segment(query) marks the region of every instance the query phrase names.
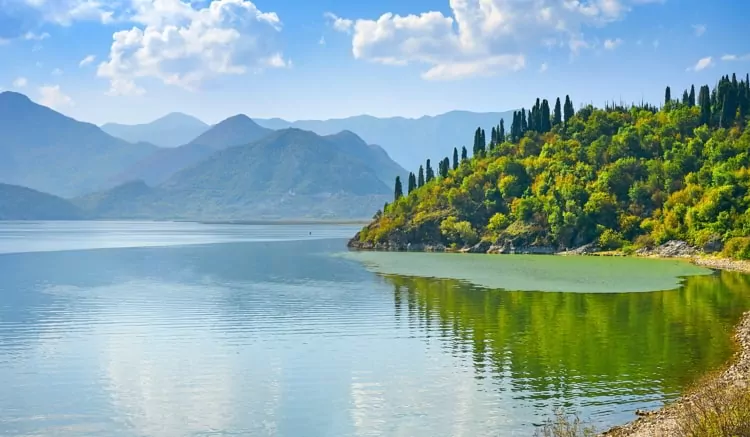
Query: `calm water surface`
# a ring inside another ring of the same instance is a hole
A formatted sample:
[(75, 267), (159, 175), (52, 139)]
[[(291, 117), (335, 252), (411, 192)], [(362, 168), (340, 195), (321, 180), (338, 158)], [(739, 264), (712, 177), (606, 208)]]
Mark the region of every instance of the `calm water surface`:
[[(449, 261), (454, 271), (475, 268), (478, 258), (433, 258), (411, 253), (395, 262), (342, 255), (352, 226), (243, 226), (178, 223), (0, 223), (0, 435), (17, 436), (427, 436), (526, 436), (557, 406), (578, 412), (602, 426), (629, 421), (637, 408), (653, 408), (674, 397), (703, 372), (721, 365), (731, 354), (730, 329), (750, 303), (749, 277), (732, 273), (712, 274), (678, 264), (618, 262), (566, 265), (549, 262), (558, 258), (483, 257), (473, 286), (466, 275), (432, 274), (427, 266)], [(487, 269), (501, 273), (508, 281), (487, 283)], [(632, 293), (611, 293), (613, 287), (629, 278), (637, 285), (621, 284)], [(576, 292), (508, 291), (507, 284), (518, 290), (557, 288)], [(653, 289), (675, 288), (667, 291), (644, 292), (650, 282)], [(521, 276), (538, 278), (532, 284), (518, 280)], [(677, 277), (697, 273), (681, 282)]]

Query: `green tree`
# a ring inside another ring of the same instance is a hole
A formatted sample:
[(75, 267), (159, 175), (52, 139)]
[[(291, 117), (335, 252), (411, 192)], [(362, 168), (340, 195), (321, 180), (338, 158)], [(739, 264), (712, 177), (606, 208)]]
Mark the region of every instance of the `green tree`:
[(575, 113), (574, 107), (572, 102), (569, 96), (567, 95), (566, 95), (564, 107), (564, 120), (566, 124), (570, 122), (570, 120), (574, 117)]
[(401, 184), (400, 176), (397, 176), (395, 182), (394, 197), (394, 201), (396, 201), (403, 197), (402, 182)]
[(425, 170), (426, 174), (426, 182), (429, 182), (434, 179), (434, 171), (431, 165), (430, 159), (427, 159), (426, 164)]
[(453, 152), (453, 169), (455, 170), (457, 169), (459, 165), (459, 161), (457, 148), (454, 147)]
[(696, 98), (695, 89), (694, 85), (691, 85), (691, 87), (688, 100), (688, 104), (691, 108), (692, 107), (696, 105)]
[(468, 155), (467, 150), (465, 146), (462, 146), (461, 159), (463, 161), (467, 160), (468, 159)]
[(541, 107), (540, 123), (539, 128), (541, 132), (545, 133), (551, 131), (551, 119), (549, 103), (545, 98), (542, 102)]
[(408, 182), (408, 194), (409, 194), (417, 188), (417, 183), (415, 175), (411, 172), (409, 173)]
[(667, 86), (665, 92), (665, 96), (664, 103), (665, 107), (669, 106), (670, 105), (672, 101), (671, 94), (671, 90), (669, 86)]
[(555, 104), (553, 115), (552, 126), (556, 126), (562, 123), (562, 118), (561, 105), (560, 98), (558, 97)]
[(699, 103), (701, 111), (700, 114), (700, 123), (703, 125), (710, 125), (712, 116), (711, 103), (711, 97), (709, 87), (706, 85), (701, 87), (699, 95)]
[(425, 185), (424, 169), (420, 164), (420, 167), (418, 171), (418, 187), (421, 187)]
[(505, 142), (506, 140), (506, 135), (504, 123), (504, 119), (501, 119), (500, 122), (498, 132), (498, 139), (501, 144)]

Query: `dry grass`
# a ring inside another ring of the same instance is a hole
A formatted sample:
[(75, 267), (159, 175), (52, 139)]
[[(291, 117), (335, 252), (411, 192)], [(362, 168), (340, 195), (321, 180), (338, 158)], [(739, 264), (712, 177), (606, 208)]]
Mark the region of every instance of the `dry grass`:
[(750, 437), (750, 388), (724, 384), (716, 382), (707, 385), (702, 388), (684, 404), (684, 408), (678, 422), (681, 437)]
[(595, 437), (597, 434), (596, 430), (592, 425), (587, 425), (576, 415), (567, 415), (560, 409), (556, 410), (553, 418), (549, 418), (540, 428), (537, 428), (534, 434), (535, 437)]

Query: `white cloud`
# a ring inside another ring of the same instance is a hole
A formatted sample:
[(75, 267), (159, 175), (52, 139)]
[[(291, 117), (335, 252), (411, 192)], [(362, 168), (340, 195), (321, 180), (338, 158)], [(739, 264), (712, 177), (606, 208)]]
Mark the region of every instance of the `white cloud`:
[(23, 39), (28, 40), (40, 41), (46, 39), (50, 37), (49, 33), (44, 32), (46, 33), (37, 34), (33, 32), (26, 32), (28, 33), (24, 34)]
[(611, 39), (606, 39), (604, 42), (604, 48), (608, 50), (613, 50), (615, 49), (623, 43), (623, 39), (618, 38), (613, 40)]
[(79, 63), (79, 67), (83, 67), (91, 64), (95, 61), (96, 57), (93, 55), (87, 55), (86, 57), (82, 59)]
[(353, 29), (352, 52), (356, 59), (391, 65), (425, 64), (428, 70), (421, 76), (436, 80), (441, 73), (447, 78), (466, 77), (473, 75), (490, 75), (522, 67), (525, 49), (543, 44), (551, 49), (565, 42), (573, 55), (592, 45), (582, 37), (585, 27), (601, 27), (623, 18), (638, 1), (632, 0), (538, 0), (530, 1), (508, 0), (450, 0), (451, 15), (435, 11), (403, 16), (385, 12), (380, 18), (349, 20), (327, 12), (326, 17), (336, 29), (347, 32)]
[(706, 25), (702, 24), (694, 24), (696, 25), (692, 25), (692, 27), (694, 31), (695, 36), (700, 37), (705, 33), (707, 29)]
[(34, 12), (38, 21), (54, 23), (59, 25), (68, 26), (77, 21), (96, 21), (107, 24), (113, 21), (114, 17), (114, 12), (120, 7), (121, 0), (7, 0), (5, 1), (16, 5), (12, 5), (16, 10), (23, 7)]
[(59, 68), (56, 68), (50, 73), (54, 76), (61, 76), (64, 74), (63, 70)]
[(318, 42), (319, 45), (324, 45), (322, 46), (326, 45), (326, 41), (324, 36), (321, 36), (321, 37)]
[(43, 105), (54, 109), (58, 109), (67, 106), (74, 106), (74, 101), (62, 92), (59, 85), (46, 85), (39, 88), (40, 98), (41, 96), (40, 103)]
[(345, 19), (338, 16), (330, 12), (325, 12), (324, 16), (329, 22), (332, 27), (337, 31), (347, 33), (351, 33), (354, 24), (353, 20), (349, 19)]
[(27, 86), (28, 82), (28, 80), (24, 77), (18, 77), (13, 81), (12, 85), (16, 88), (23, 88)]
[(722, 62), (723, 61), (745, 61), (750, 60), (750, 54), (740, 55), (730, 54), (726, 54), (721, 57)]
[(165, 84), (179, 86), (192, 90), (197, 88), (203, 80), (213, 76), (245, 74), (249, 69), (260, 70), (270, 67), (275, 68), (288, 67), (289, 63), (277, 49), (274, 40), (281, 27), (281, 22), (276, 14), (261, 12), (250, 0), (215, 0), (196, 10), (197, 3), (180, 0), (133, 0), (133, 15), (130, 19), (140, 25), (114, 33), (108, 59), (99, 65), (97, 75), (110, 80), (109, 95), (141, 94), (145, 91), (135, 83), (142, 78), (156, 78)]
[(705, 57), (700, 59), (694, 66), (688, 68), (687, 70), (690, 71), (701, 71), (714, 65), (713, 60), (713, 58), (709, 56), (710, 57)]
[(548, 69), (548, 64), (546, 63), (542, 63), (540, 67), (539, 72), (542, 73), (546, 72)]

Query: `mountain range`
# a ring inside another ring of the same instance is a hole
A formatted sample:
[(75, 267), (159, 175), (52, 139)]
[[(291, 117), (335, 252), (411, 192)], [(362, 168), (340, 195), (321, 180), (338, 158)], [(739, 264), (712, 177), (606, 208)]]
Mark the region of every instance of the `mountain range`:
[[(393, 117), (381, 118), (365, 115), (338, 119), (289, 121), (278, 118), (268, 119), (252, 119), (259, 125), (267, 129), (278, 130), (291, 127), (314, 132), (320, 135), (330, 135), (345, 131), (353, 132), (369, 144), (376, 144), (382, 147), (390, 157), (402, 166), (415, 172), (420, 164), (424, 164), (425, 157), (432, 157), (433, 162), (451, 154), (454, 146), (459, 149), (464, 146), (471, 150), (471, 133), (478, 127), (485, 129), (487, 133), (503, 119), (509, 124), (513, 111), (503, 112), (477, 113), (466, 111), (453, 111), (441, 115), (416, 118)], [(185, 124), (179, 130), (190, 131), (198, 126), (194, 118), (183, 114), (171, 114), (166, 117), (145, 125), (136, 125), (132, 126), (108, 124), (101, 127), (111, 134), (132, 142), (145, 141), (160, 145), (164, 144), (159, 130), (165, 118)], [(110, 126), (118, 126), (112, 130)], [(209, 130), (207, 126), (202, 131)], [(188, 142), (185, 141), (174, 146)]]
[(85, 217), (84, 212), (65, 199), (24, 187), (0, 183), (0, 220), (77, 220)]

